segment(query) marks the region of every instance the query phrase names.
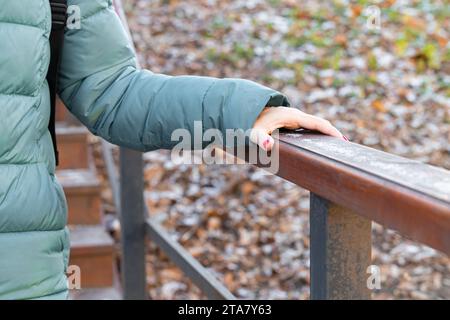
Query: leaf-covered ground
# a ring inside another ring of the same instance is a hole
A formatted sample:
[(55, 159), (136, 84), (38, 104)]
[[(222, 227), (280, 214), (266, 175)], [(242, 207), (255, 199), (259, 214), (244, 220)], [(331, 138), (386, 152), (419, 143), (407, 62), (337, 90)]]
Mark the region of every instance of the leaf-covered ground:
[[(285, 92), (296, 107), (329, 119), (353, 141), (407, 157), (417, 159), (450, 169), (450, 6), (448, 1), (390, 1), (200, 0), (166, 1), (127, 0), (125, 4), (130, 26), (141, 64), (152, 71), (175, 75), (182, 74), (248, 78)], [(308, 196), (305, 191), (276, 177), (265, 176), (251, 166), (204, 166), (174, 165), (166, 152), (154, 152), (146, 155), (147, 202), (152, 213), (204, 265), (211, 269), (239, 298), (309, 298), (309, 253)], [(374, 298), (450, 298), (450, 260), (431, 249), (402, 238), (395, 233), (374, 224), (373, 233), (374, 243), (373, 262), (381, 268), (381, 290), (374, 291)], [(148, 256), (150, 294), (156, 298), (200, 298), (202, 294), (158, 251), (153, 248)], [(366, 24), (374, 9), (374, 4), (382, 11), (379, 28)]]

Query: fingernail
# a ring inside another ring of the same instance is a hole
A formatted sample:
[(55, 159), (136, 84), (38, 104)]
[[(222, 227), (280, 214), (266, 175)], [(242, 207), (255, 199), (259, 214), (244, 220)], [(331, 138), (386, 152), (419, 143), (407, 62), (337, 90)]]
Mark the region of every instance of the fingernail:
[(268, 146), (270, 142), (269, 138), (266, 138), (263, 143), (263, 146), (266, 151), (268, 148)]

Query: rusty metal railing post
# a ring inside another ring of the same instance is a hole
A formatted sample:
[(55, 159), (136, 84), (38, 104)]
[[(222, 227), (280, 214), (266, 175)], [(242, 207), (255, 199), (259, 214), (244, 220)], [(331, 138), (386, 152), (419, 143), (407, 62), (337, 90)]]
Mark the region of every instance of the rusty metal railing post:
[(124, 299), (133, 300), (139, 300), (148, 298), (146, 287), (145, 248), (145, 227), (144, 206), (143, 189), (144, 185), (143, 178), (143, 159), (141, 153), (127, 149), (121, 147), (120, 152), (120, 200), (121, 239), (122, 249), (122, 270)]
[(310, 200), (310, 250), (311, 299), (322, 300), (370, 299), (370, 291), (367, 286), (367, 269), (371, 263), (371, 221), (368, 220), (326, 200), (315, 194), (311, 193)]

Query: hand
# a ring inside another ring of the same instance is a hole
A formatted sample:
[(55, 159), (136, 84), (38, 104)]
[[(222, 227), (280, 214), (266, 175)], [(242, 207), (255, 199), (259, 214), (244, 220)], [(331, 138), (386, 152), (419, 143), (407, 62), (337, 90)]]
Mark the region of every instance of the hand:
[(261, 112), (252, 129), (250, 140), (262, 148), (267, 151), (271, 150), (274, 144), (274, 139), (269, 135), (275, 130), (280, 128), (295, 129), (303, 128), (313, 130), (348, 141), (348, 139), (339, 132), (329, 121), (303, 112), (296, 108), (282, 107), (267, 107)]

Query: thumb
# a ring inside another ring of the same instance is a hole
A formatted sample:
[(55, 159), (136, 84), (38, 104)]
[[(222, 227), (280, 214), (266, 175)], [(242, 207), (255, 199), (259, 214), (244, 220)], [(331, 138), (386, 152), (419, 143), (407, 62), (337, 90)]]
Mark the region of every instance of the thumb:
[(270, 151), (273, 147), (274, 143), (274, 139), (265, 131), (261, 129), (257, 128), (255, 128), (251, 130), (250, 136), (250, 140), (261, 148), (266, 151)]

